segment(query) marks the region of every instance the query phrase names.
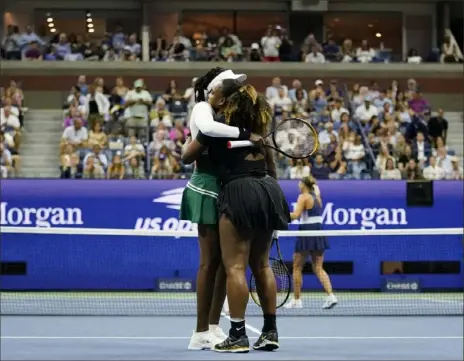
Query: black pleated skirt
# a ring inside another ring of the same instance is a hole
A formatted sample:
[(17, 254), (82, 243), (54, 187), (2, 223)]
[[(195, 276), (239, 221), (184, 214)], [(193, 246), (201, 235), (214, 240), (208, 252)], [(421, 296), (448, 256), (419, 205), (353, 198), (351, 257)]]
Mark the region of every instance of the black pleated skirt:
[(290, 212), (286, 198), (276, 180), (269, 176), (262, 177), (246, 177), (233, 180), (224, 186), (218, 198), (218, 202), (219, 214), (225, 214), (237, 228), (256, 230), (287, 230), (290, 220)]
[[(312, 252), (323, 252), (330, 247), (327, 237), (323, 236), (306, 236), (304, 237), (297, 237), (295, 248), (295, 253)], [(300, 224), (299, 229), (300, 230), (319, 231), (323, 229), (322, 224), (318, 223), (313, 224)]]

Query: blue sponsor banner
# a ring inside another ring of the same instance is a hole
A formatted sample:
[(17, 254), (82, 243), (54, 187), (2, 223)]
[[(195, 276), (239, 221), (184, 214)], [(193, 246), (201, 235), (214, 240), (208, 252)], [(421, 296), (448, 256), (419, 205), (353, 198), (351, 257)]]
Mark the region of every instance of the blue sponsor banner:
[[(332, 276), (335, 287), (363, 289), (382, 287), (383, 278), (380, 274), (380, 263), (384, 261), (462, 261), (462, 236), (407, 236), (408, 228), (436, 228), (463, 227), (463, 183), (458, 181), (434, 182), (434, 207), (408, 208), (406, 204), (406, 183), (402, 181), (321, 181), (319, 185), (323, 196), (325, 229), (358, 229), (363, 230), (405, 228), (405, 235), (392, 237), (330, 237), (331, 248), (325, 257), (329, 261), (354, 261), (353, 275)], [(101, 236), (1, 234), (1, 256), (3, 261), (26, 261), (28, 272), (27, 276), (3, 277), (2, 287), (6, 289), (152, 289), (158, 278), (178, 278), (195, 279), (198, 257), (197, 241), (192, 238)], [(196, 230), (195, 224), (178, 220), (182, 192), (186, 184), (184, 180), (148, 181), (37, 180), (1, 180), (0, 226), (41, 227), (59, 227), (162, 230)], [(430, 275), (421, 279), (423, 288), (462, 288), (462, 266), (460, 275)], [(280, 181), (290, 205), (294, 206), (298, 195), (298, 181)], [(281, 239), (281, 249), (286, 260), (291, 261), (294, 248), (295, 238), (286, 237)], [(314, 276), (305, 276), (305, 287), (319, 289), (320, 285)], [(290, 228), (298, 229), (296, 221)]]
[[(11, 226), (67, 227), (141, 229), (189, 230), (193, 227), (189, 222), (178, 220), (182, 192), (186, 184), (185, 180), (155, 181), (138, 181), (30, 180), (1, 180), (1, 195), (0, 226)], [(428, 208), (406, 208), (406, 183), (401, 181), (320, 181), (319, 185), (322, 193), (325, 206), (324, 219), (326, 229), (366, 229), (389, 228), (462, 227), (463, 211), (462, 199), (463, 195), (463, 183), (458, 181), (434, 182), (435, 206)], [(298, 196), (298, 181), (281, 181), (280, 183), (290, 204), (294, 204)]]
[(401, 276), (402, 277), (392, 277), (384, 278), (381, 290), (384, 292), (393, 293), (417, 293), (421, 292), (421, 284), (419, 278), (413, 278)]
[(155, 286), (155, 290), (161, 292), (193, 292), (195, 289), (194, 285), (194, 281), (191, 279), (169, 278), (170, 279), (161, 278), (157, 280)]

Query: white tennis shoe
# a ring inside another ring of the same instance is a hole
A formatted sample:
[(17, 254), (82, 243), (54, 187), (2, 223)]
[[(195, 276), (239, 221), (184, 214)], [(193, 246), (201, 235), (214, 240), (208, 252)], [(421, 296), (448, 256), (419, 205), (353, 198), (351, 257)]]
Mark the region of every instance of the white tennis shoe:
[(211, 349), (213, 345), (210, 331), (198, 332), (193, 331), (193, 332), (188, 348), (190, 350), (198, 350), (196, 351), (205, 350), (209, 350)]
[(222, 328), (217, 325), (209, 325), (209, 331), (199, 332), (193, 332), (188, 348), (190, 350), (209, 350), (215, 345), (223, 342), (227, 337)]
[(329, 294), (331, 295), (328, 295), (322, 307), (322, 308), (328, 310), (326, 309), (331, 309), (337, 305), (338, 301), (334, 294)]
[(213, 346), (217, 344), (222, 343), (228, 337), (225, 333), (220, 326), (216, 325), (210, 325), (209, 328), (210, 333), (210, 337), (212, 345)]
[(303, 304), (301, 299), (293, 299), (291, 300), (285, 304), (284, 308), (291, 309), (299, 309), (303, 308)]

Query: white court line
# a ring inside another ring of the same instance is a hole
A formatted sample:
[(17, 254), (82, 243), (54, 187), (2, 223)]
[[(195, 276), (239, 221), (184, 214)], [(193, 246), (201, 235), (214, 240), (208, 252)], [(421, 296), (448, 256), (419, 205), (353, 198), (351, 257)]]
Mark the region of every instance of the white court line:
[[(192, 337), (180, 337), (172, 336), (174, 337), (138, 336), (1, 336), (0, 339), (5, 340), (179, 340), (189, 339)], [(279, 337), (279, 339), (300, 340), (452, 340), (457, 339), (462, 340), (463, 336), (310, 336), (306, 337), (302, 336), (288, 337)]]
[[(258, 329), (248, 324), (245, 324), (245, 328), (249, 330), (249, 331), (258, 335), (258, 336), (261, 335), (262, 332)], [(230, 316), (226, 315), (223, 311), (220, 315), (230, 321), (231, 320)]]

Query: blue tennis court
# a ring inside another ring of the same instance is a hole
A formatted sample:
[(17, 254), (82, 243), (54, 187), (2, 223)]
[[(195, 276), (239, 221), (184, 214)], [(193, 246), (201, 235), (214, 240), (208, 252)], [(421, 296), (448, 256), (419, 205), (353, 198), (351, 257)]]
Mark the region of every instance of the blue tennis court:
[[(244, 355), (219, 354), (209, 351), (188, 351), (187, 346), (195, 321), (194, 317), (180, 317), (52, 316), (3, 316), (1, 320), (1, 359), (6, 360), (171, 360), (230, 360), (239, 359), (262, 360), (359, 360), (462, 360), (463, 350), (463, 336), (462, 317), (317, 317), (281, 317), (278, 322), (282, 348), (272, 353), (254, 352)], [(250, 316), (247, 320), (248, 335), (254, 340), (258, 335), (262, 318)], [(221, 325), (227, 330), (228, 320), (224, 318)]]
[[(8, 221), (1, 234), (2, 283), (0, 292), (1, 338), (1, 359), (10, 360), (223, 360), (238, 359), (263, 360), (463, 360), (463, 275), (462, 182), (435, 182), (433, 207), (407, 207), (407, 186), (405, 182), (329, 182), (320, 182), (322, 193), (327, 194), (325, 214), (331, 246), (324, 263), (339, 301), (336, 309), (321, 310), (324, 297), (320, 284), (308, 264), (304, 272), (303, 309), (278, 309), (278, 320), (281, 348), (275, 353), (253, 352), (237, 355), (189, 351), (187, 346), (194, 327), (196, 310), (195, 283), (198, 266), (197, 232), (189, 224), (179, 224), (177, 206), (186, 181), (128, 182), (29, 182), (16, 180), (10, 183), (2, 182), (2, 198)], [(250, 301), (247, 310), (248, 335), (254, 342), (262, 325), (260, 308)], [(282, 236), (281, 249), (287, 267), (291, 268), (297, 230)], [(297, 180), (280, 182), (290, 204), (298, 198)], [(222, 317), (222, 328), (229, 329), (227, 317)], [(38, 227), (22, 227), (26, 221)]]

